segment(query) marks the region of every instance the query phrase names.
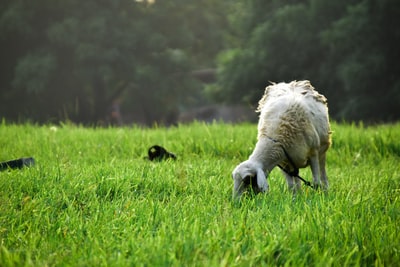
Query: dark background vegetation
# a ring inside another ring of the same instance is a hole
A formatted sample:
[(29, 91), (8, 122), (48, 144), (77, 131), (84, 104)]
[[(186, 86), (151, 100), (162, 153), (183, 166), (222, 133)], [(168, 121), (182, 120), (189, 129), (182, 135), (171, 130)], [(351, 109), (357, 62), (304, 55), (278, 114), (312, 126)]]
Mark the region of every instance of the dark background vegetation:
[(69, 120), (78, 123), (90, 124), (107, 123), (121, 123), (120, 113), (125, 122), (150, 125), (155, 122), (168, 124), (176, 122), (179, 114), (193, 108), (218, 103), (255, 106), (269, 80), (275, 82), (307, 79), (328, 98), (331, 115), (336, 120), (379, 122), (394, 121), (400, 119), (400, 0), (337, 0), (333, 1), (319, 0), (288, 1), (272, 0), (199, 0), (195, 1), (177, 0), (136, 1), (132, 0), (1, 0), (0, 6), (0, 118), (17, 122), (31, 121), (43, 123)]

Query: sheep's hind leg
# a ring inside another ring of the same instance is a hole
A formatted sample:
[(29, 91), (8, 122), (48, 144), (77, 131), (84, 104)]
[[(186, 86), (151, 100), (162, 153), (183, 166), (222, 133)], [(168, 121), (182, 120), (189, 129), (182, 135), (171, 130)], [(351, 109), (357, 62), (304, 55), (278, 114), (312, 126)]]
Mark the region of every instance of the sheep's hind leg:
[(323, 153), (319, 158), (319, 164), (321, 177), (322, 185), (323, 189), (326, 190), (329, 188), (329, 184), (328, 180), (325, 166), (326, 160), (326, 153)]
[(319, 188), (321, 187), (320, 173), (320, 169), (319, 160), (318, 154), (317, 154), (310, 157), (310, 163), (313, 179), (313, 183), (314, 187)]
[(288, 188), (292, 193), (296, 193), (300, 191), (301, 187), (301, 185), (300, 180), (295, 177), (294, 177), (290, 175), (284, 171), (282, 171), (282, 172), (285, 177), (287, 182)]

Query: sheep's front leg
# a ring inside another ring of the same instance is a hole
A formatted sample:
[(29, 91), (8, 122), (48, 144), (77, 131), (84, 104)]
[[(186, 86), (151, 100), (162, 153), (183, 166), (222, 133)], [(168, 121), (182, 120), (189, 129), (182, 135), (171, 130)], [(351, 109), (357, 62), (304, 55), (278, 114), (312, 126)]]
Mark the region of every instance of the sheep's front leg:
[(321, 186), (320, 173), (319, 159), (318, 154), (317, 154), (310, 156), (310, 163), (313, 179), (313, 185), (318, 188)]
[(284, 171), (282, 169), (282, 172), (285, 177), (287, 182), (288, 188), (291, 192), (295, 193), (301, 190), (301, 184), (299, 179), (290, 175)]

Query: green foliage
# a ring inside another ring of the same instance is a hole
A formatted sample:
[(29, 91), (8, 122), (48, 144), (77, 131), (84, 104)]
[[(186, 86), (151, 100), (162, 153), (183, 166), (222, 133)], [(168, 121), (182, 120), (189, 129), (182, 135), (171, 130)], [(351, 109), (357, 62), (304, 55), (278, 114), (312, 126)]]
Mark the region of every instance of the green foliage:
[[(399, 79), (398, 48), (400, 44), (399, 29), (392, 26), (399, 23), (399, 2), (391, 0), (377, 1), (323, 1), (319, 0), (297, 1), (263, 1), (253, 0), (243, 7), (248, 12), (247, 16), (240, 17), (242, 30), (241, 43), (219, 60), (219, 70), (218, 83), (208, 89), (208, 93), (218, 100), (231, 102), (244, 101), (256, 104), (269, 80), (275, 82), (308, 79), (328, 98), (333, 116), (338, 119), (379, 121), (384, 120), (397, 120), (400, 116), (397, 106), (400, 100)], [(237, 21), (235, 25), (240, 25)]]
[(46, 90), (48, 80), (54, 70), (55, 66), (55, 60), (52, 55), (46, 54), (48, 55), (28, 55), (22, 60), (17, 64), (15, 72), (19, 79), (15, 80), (14, 85), (17, 87), (22, 86), (26, 86), (26, 93), (31, 94), (39, 94)]
[[(246, 198), (236, 204), (231, 200), (232, 181), (230, 174), (235, 165), (249, 156), (256, 142), (256, 125), (196, 124), (166, 128), (85, 128), (68, 124), (60, 126), (13, 125), (4, 122), (0, 124), (1, 140), (0, 161), (25, 156), (35, 156), (36, 166), (20, 170), (10, 170), (0, 172), (0, 266), (43, 266), (47, 265), (102, 266), (164, 266), (168, 265), (201, 266), (250, 266), (254, 265), (337, 266), (383, 266), (395, 265), (400, 260), (398, 236), (400, 175), (398, 168), (400, 153), (399, 137), (400, 125), (363, 126), (333, 124), (333, 145), (327, 155), (327, 169), (331, 187), (327, 195), (304, 188), (302, 193), (294, 197), (287, 191), (284, 179), (278, 170), (274, 170), (269, 177), (271, 190), (269, 194)], [(178, 160), (154, 163), (145, 160), (147, 148), (154, 144), (161, 144), (178, 156)], [(302, 176), (310, 178), (310, 171), (304, 168)]]
[(3, 2), (0, 14), (0, 27), (1, 65), (6, 71), (0, 75), (0, 98), (8, 105), (1, 105), (0, 112), (9, 119), (16, 119), (20, 116), (43, 122), (69, 119), (78, 122), (95, 123), (100, 120), (104, 120), (113, 101), (120, 100), (126, 113), (137, 114), (145, 114), (144, 123), (153, 123), (157, 117), (161, 121), (170, 113), (176, 112), (179, 106), (199, 88), (199, 84), (191, 75), (191, 71), (200, 68), (213, 66), (216, 53), (223, 47), (224, 34), (220, 30), (226, 26), (226, 19), (222, 12), (225, 1), (207, 0), (189, 4), (180, 0), (168, 1), (156, 1), (153, 5), (130, 0), (106, 1), (54, 1), (42, 0), (33, 2), (17, 0)]

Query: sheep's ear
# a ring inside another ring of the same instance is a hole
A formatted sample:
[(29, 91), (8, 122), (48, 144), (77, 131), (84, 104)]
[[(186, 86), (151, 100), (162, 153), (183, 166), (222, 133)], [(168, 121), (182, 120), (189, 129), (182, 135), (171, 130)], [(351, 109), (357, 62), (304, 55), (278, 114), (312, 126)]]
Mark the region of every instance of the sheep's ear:
[(260, 167), (258, 170), (257, 168), (257, 184), (261, 192), (265, 192), (268, 191), (268, 185), (265, 173), (264, 172)]

